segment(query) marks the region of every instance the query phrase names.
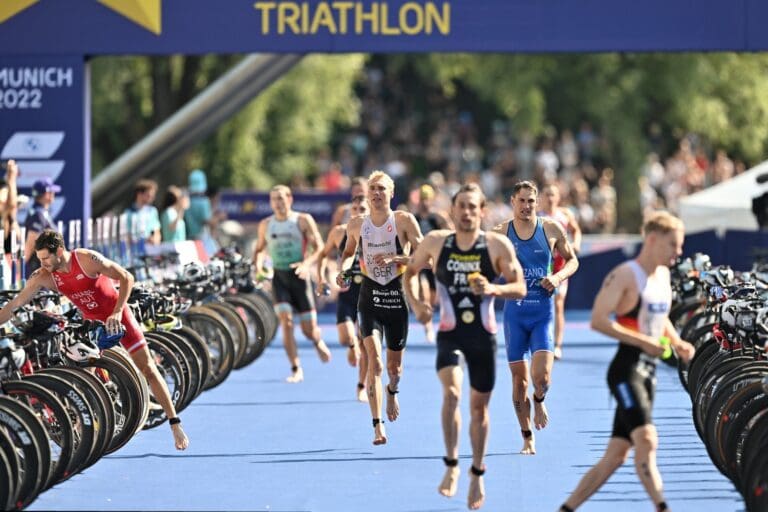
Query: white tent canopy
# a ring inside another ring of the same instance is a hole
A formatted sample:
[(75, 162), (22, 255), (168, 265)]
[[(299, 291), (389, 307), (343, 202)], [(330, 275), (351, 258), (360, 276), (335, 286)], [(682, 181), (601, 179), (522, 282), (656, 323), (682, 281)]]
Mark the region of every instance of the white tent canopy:
[(752, 199), (768, 191), (768, 182), (759, 185), (755, 179), (764, 173), (768, 173), (768, 160), (729, 180), (686, 197), (680, 199), (680, 216), (685, 224), (686, 232), (691, 233), (714, 229), (720, 231), (729, 229), (746, 230), (758, 230), (758, 224), (752, 212)]

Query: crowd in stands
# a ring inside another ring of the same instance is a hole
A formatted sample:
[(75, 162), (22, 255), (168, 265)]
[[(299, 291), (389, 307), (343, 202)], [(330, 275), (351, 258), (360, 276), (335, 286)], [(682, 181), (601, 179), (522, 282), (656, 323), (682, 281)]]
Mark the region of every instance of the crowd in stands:
[[(408, 86), (374, 67), (369, 67), (360, 88), (362, 109), (360, 126), (343, 136), (335, 150), (325, 149), (317, 155), (314, 179), (297, 176), (291, 184), (295, 190), (316, 189), (333, 192), (348, 188), (350, 177), (367, 174), (371, 169), (383, 169), (396, 183), (396, 203), (411, 207), (419, 186), (426, 183), (435, 188), (437, 209), (465, 182), (478, 182), (491, 202), (489, 225), (509, 218), (508, 200), (512, 186), (519, 180), (532, 179), (541, 185), (554, 182), (560, 186), (563, 205), (572, 208), (584, 233), (615, 233), (617, 228), (617, 199), (614, 169), (603, 164), (602, 155), (608, 142), (589, 122), (583, 122), (574, 130), (564, 129), (558, 133), (553, 127), (537, 138), (526, 132), (518, 133), (504, 120), (495, 120), (490, 127), (480, 127), (471, 112), (457, 110), (439, 94), (430, 95), (420, 103), (404, 89)], [(703, 143), (696, 136), (690, 135), (682, 139), (677, 150), (663, 161), (656, 152), (650, 154), (641, 174), (638, 191), (642, 209), (665, 208), (677, 214), (680, 197), (727, 179), (744, 170), (744, 165), (733, 161), (721, 150), (710, 157)], [(651, 149), (660, 145), (652, 131), (647, 140)], [(481, 139), (481, 132), (489, 134)]]

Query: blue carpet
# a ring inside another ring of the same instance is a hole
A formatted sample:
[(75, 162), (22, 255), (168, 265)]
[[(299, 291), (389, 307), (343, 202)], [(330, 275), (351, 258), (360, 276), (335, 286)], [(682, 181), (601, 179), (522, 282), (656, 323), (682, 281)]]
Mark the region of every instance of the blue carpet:
[[(289, 371), (279, 336), (255, 364), (234, 373), (221, 386), (200, 396), (182, 415), (192, 444), (186, 452), (175, 452), (167, 425), (140, 434), (121, 450), (40, 496), (29, 510), (214, 510), (402, 512), (466, 510), (469, 456), (467, 400), (462, 401), (464, 423), (460, 439), (462, 478), (457, 496), (447, 500), (435, 491), (443, 473), (443, 446), (439, 415), (441, 391), (434, 369), (434, 346), (425, 343), (423, 329), (412, 323), (400, 396), (401, 418), (387, 425), (388, 445), (373, 447), (368, 405), (354, 401), (356, 370), (347, 365), (344, 351), (338, 344), (332, 316), (321, 316), (324, 336), (332, 348), (334, 360), (322, 366), (308, 342), (300, 340), (300, 353), (305, 371), (305, 383), (294, 385), (283, 382)], [(537, 456), (520, 456), (520, 433), (511, 402), (511, 381), (500, 340), (498, 380), (491, 406), (491, 431), (488, 449), (486, 484), (487, 500), (483, 510), (527, 512), (555, 511), (587, 469), (600, 457), (610, 432), (614, 408), (605, 384), (606, 367), (616, 348), (613, 342), (588, 330), (586, 312), (569, 312), (564, 359), (555, 365), (552, 388), (547, 400), (552, 423), (537, 435)], [(659, 463), (669, 504), (674, 511), (731, 512), (743, 510), (743, 503), (730, 482), (713, 467), (692, 425), (690, 403), (673, 370), (661, 366), (655, 414), (660, 436)], [(580, 511), (645, 512), (653, 509), (636, 476), (630, 459)]]

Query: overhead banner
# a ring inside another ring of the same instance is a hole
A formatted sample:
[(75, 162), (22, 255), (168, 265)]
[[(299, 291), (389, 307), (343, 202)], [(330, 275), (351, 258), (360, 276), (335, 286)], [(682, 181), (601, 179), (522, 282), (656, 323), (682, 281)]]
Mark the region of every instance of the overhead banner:
[(246, 0), (0, 0), (0, 54), (136, 54), (276, 52), (280, 53), (337, 52), (536, 52), (768, 50), (768, 31), (763, 29), (768, 18), (768, 2), (761, 0), (520, 0)]
[[(230, 219), (245, 223), (258, 221), (273, 214), (270, 204), (269, 192), (251, 192), (225, 191), (221, 193), (220, 207)], [(293, 200), (292, 209), (299, 212), (311, 214), (317, 223), (329, 223), (334, 212), (338, 205), (349, 201), (350, 197), (348, 192), (338, 193), (293, 192)]]
[[(16, 160), (19, 167), (18, 188), (20, 194), (31, 196), (34, 181), (49, 179), (62, 188), (50, 210), (52, 218), (58, 220), (87, 219), (90, 215), (90, 167), (86, 149), (89, 139), (87, 132), (90, 117), (86, 96), (87, 86), (83, 58), (79, 56), (50, 56), (10, 57), (0, 56), (0, 161)], [(27, 209), (26, 205), (19, 210), (19, 221), (23, 222)], [(5, 167), (0, 172), (0, 178), (5, 178)]]

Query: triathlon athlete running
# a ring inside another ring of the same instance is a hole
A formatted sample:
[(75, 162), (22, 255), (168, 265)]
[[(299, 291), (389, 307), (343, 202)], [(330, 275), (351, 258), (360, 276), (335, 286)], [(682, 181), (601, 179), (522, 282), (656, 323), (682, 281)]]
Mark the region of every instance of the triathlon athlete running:
[[(551, 218), (556, 221), (563, 227), (571, 242), (574, 253), (578, 255), (581, 247), (582, 233), (577, 220), (571, 210), (560, 206), (560, 191), (558, 186), (554, 183), (543, 186), (541, 194), (541, 215)], [(568, 281), (566, 278), (557, 289), (554, 296), (555, 308), (554, 337), (554, 359), (559, 360), (562, 356), (562, 347), (564, 335), (565, 319), (565, 304), (568, 288)], [(559, 272), (565, 266), (565, 260), (556, 250), (553, 256), (553, 273)]]
[(679, 219), (666, 212), (656, 212), (650, 216), (643, 226), (643, 245), (637, 258), (619, 265), (606, 277), (593, 305), (591, 323), (593, 329), (619, 341), (618, 350), (608, 369), (607, 381), (609, 388), (617, 403), (611, 437), (601, 460), (583, 476), (576, 489), (560, 508), (561, 512), (572, 512), (598, 490), (624, 462), (633, 446), (635, 450), (634, 461), (636, 472), (642, 484), (658, 511), (670, 510), (664, 499), (662, 480), (656, 464), (657, 431), (652, 422), (652, 408), (656, 381), (655, 372), (657, 358), (664, 355), (667, 349), (661, 341), (665, 336), (681, 361), (686, 362), (693, 357), (695, 350), (691, 344), (680, 339), (668, 317), (672, 297), (669, 267), (682, 252), (684, 229)]
[[(530, 371), (534, 389), (533, 397), (534, 409), (533, 426), (538, 430), (545, 427), (548, 422), (548, 413), (544, 403), (550, 385), (553, 359), (554, 290), (577, 270), (578, 262), (561, 226), (551, 219), (537, 217), (536, 210), (538, 191), (533, 182), (523, 181), (514, 185), (512, 199), (514, 218), (495, 228), (509, 237), (515, 247), (526, 280), (527, 294), (523, 300), (506, 300), (504, 307), (504, 326), (507, 356), (513, 382), (513, 401), (523, 437), (522, 454), (535, 454), (535, 443), (530, 415), (531, 403), (527, 396), (528, 384), (528, 359), (532, 360)], [(562, 270), (552, 274), (552, 254), (556, 250), (567, 260)]]
[[(432, 261), (435, 274), (440, 305), (440, 322), (437, 337), (437, 373), (443, 388), (442, 423), (446, 454), (442, 459), (447, 467), (438, 491), (446, 497), (454, 497), (458, 486), (458, 442), (461, 419), (459, 407), (463, 377), (460, 355), (466, 362), (471, 387), (470, 395), (472, 460), (468, 504), (470, 509), (479, 509), (484, 503), (485, 494), (482, 476), (485, 471), (484, 459), (489, 429), (489, 403), (495, 382), (496, 326), (494, 303), (495, 297), (518, 299), (524, 297), (526, 290), (521, 268), (512, 245), (503, 235), (483, 232), (480, 227), (485, 211), (485, 197), (476, 183), (462, 186), (453, 198), (452, 213), (457, 225), (456, 231), (436, 230), (430, 232), (416, 251), (405, 275), (406, 281), (415, 280), (420, 270)], [(432, 305), (410, 296), (417, 318), (432, 318)], [(491, 284), (499, 274), (504, 276), (506, 284)], [(406, 286), (408, 292), (416, 287)]]
[[(341, 345), (348, 347), (348, 360), (351, 366), (357, 366), (359, 360), (359, 371), (357, 387), (357, 399), (364, 402), (368, 400), (365, 390), (365, 384), (368, 362), (364, 347), (358, 341), (357, 317), (359, 293), (363, 278), (360, 270), (359, 257), (360, 253), (358, 249), (355, 255), (350, 271), (351, 277), (349, 288), (338, 293), (336, 313), (338, 334)], [(340, 250), (345, 246), (347, 224), (342, 224), (332, 228), (329, 232), (326, 242), (318, 260), (318, 284), (321, 289), (327, 285), (324, 279), (327, 259), (331, 251)], [(366, 215), (368, 211), (367, 199), (363, 194), (353, 198), (351, 205), (351, 216)]]
[[(254, 259), (257, 272), (263, 268), (264, 251), (268, 250), (273, 266), (272, 289), (275, 304), (274, 309), (280, 320), (285, 350), (291, 366), (291, 375), (287, 378), (288, 382), (295, 383), (303, 381), (303, 375), (294, 335), (293, 310), (298, 314), (302, 332), (314, 345), (322, 362), (330, 362), (331, 354), (323, 339), (318, 325), (310, 274), (310, 270), (314, 262), (310, 257), (324, 248), (314, 218), (310, 214), (296, 212), (291, 209), (293, 199), (291, 191), (287, 186), (277, 185), (270, 192), (270, 204), (274, 214), (260, 222), (258, 230), (258, 239), (255, 249)], [(313, 248), (311, 254), (305, 254), (309, 247)]]
[(381, 377), (383, 370), (381, 340), (385, 339), (387, 348), (387, 370), (389, 381), (387, 388), (387, 418), (393, 422), (399, 417), (399, 404), (396, 396), (402, 372), (402, 356), (406, 345), (408, 330), (408, 310), (401, 277), (409, 260), (404, 249), (415, 250), (423, 237), (411, 212), (393, 211), (390, 206), (394, 191), (394, 184), (391, 178), (381, 171), (373, 171), (368, 180), (368, 198), (371, 211), (369, 215), (356, 217), (348, 222), (346, 243), (342, 255), (342, 271), (337, 278), (338, 285), (344, 285), (345, 271), (350, 268), (359, 244), (363, 250), (360, 264), (363, 280), (360, 291), (358, 306), (358, 314), (361, 334), (369, 360), (367, 381), (369, 402), (374, 430), (374, 445), (386, 444), (387, 440), (384, 424), (381, 417), (382, 391)]

